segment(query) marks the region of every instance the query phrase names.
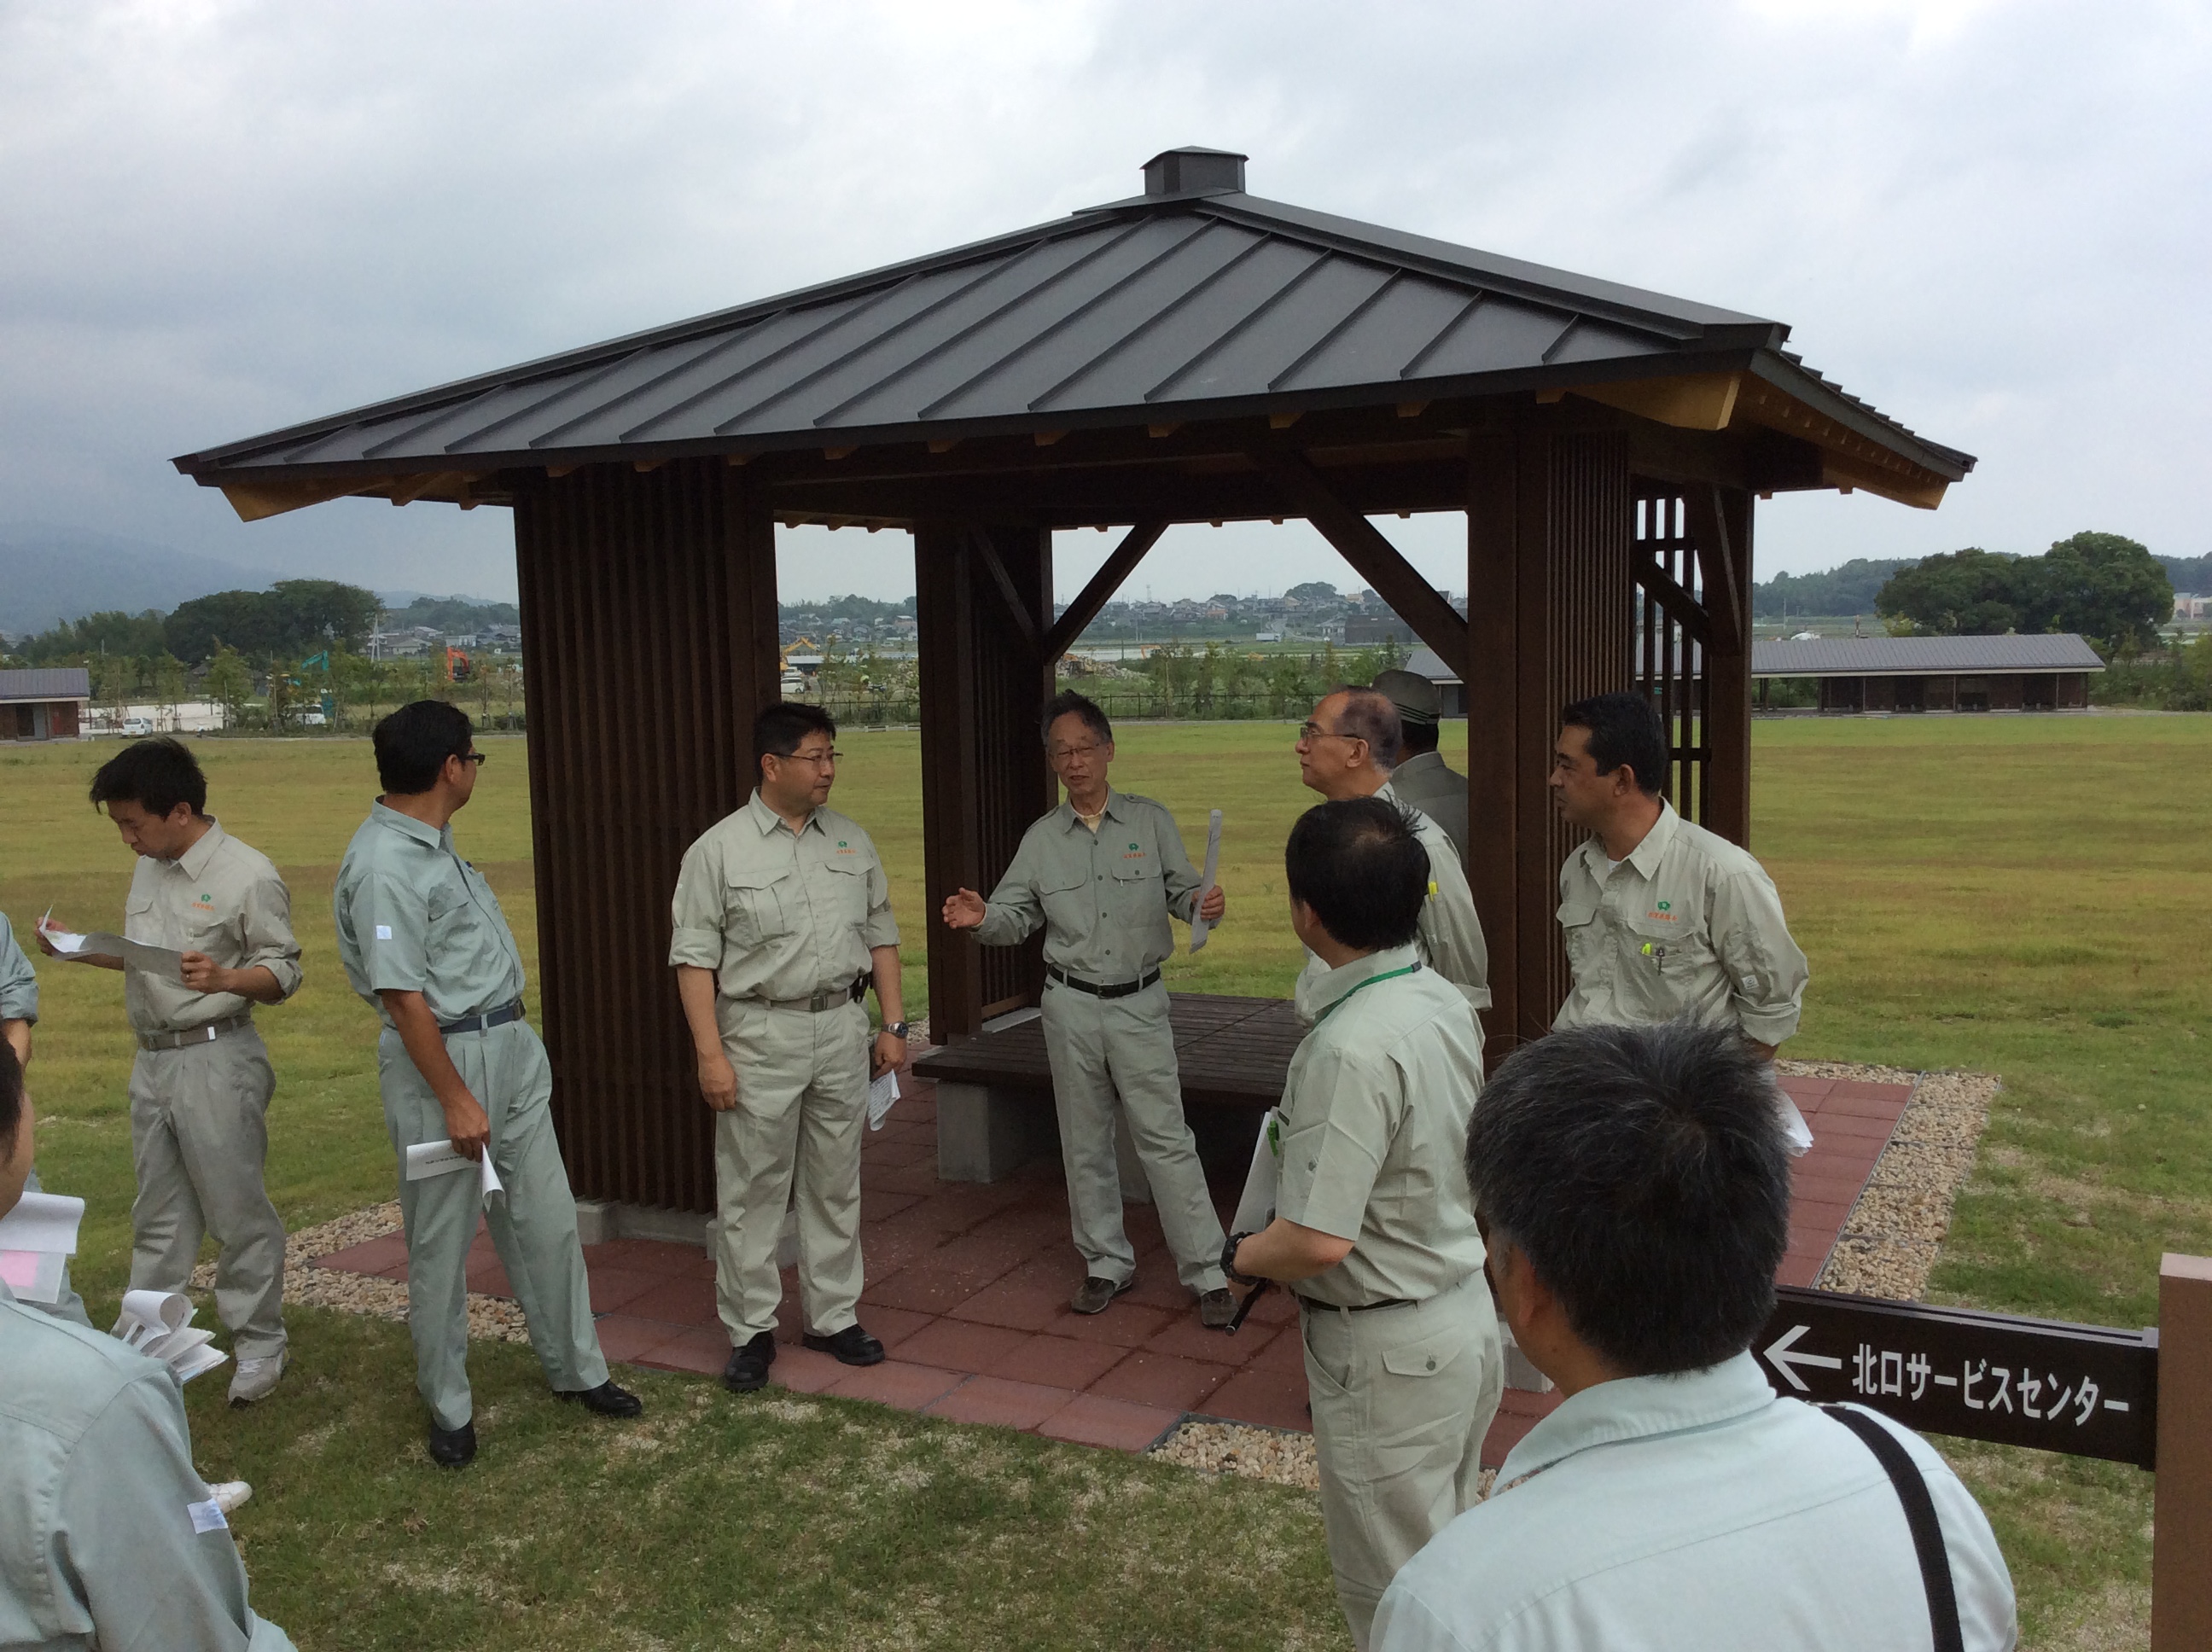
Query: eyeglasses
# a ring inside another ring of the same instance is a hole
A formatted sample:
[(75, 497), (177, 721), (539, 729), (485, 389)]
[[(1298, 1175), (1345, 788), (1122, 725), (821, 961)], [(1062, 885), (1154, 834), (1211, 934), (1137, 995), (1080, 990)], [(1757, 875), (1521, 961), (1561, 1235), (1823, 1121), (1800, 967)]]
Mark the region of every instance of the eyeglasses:
[(1063, 762), (1079, 758), (1088, 758), (1103, 750), (1104, 742), (1092, 742), (1078, 745), (1053, 747), (1048, 749), (1048, 756), (1053, 762)]
[(779, 761), (801, 762), (817, 767), (834, 764), (843, 757), (842, 752), (833, 750), (820, 753), (794, 753), (780, 755)]
[(462, 754), (457, 754), (460, 761), (480, 766), (488, 761), (488, 754), (479, 751), (471, 751)]
[(1362, 737), (1346, 735), (1336, 731), (1325, 728), (1313, 721), (1309, 720), (1301, 726), (1300, 736), (1302, 739), (1310, 741), (1323, 738), (1357, 739)]

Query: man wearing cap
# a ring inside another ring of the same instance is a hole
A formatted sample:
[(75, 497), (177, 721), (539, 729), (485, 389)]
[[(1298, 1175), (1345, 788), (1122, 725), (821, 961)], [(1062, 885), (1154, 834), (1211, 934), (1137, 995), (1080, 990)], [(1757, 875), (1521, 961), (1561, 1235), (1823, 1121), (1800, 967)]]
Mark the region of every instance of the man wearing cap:
[[(123, 938), (179, 952), (179, 976), (126, 966), (123, 957), (77, 954), (75, 961), (125, 973), (124, 1006), (139, 1046), (129, 1086), (136, 1182), (130, 1288), (184, 1292), (206, 1233), (221, 1246), (214, 1278), (216, 1313), (233, 1335), (232, 1404), (248, 1405), (272, 1391), (284, 1370), (287, 1337), (282, 1317), (286, 1232), (263, 1181), (274, 1074), (252, 1014), (253, 1005), (284, 1003), (303, 979), (285, 884), (268, 858), (228, 834), (205, 811), (207, 781), (191, 752), (172, 737), (134, 740), (96, 772), (89, 793), (138, 858), (127, 897)], [(41, 932), (40, 949), (59, 957)]]
[(1448, 768), (1438, 751), (1442, 696), (1436, 682), (1414, 671), (1394, 669), (1377, 673), (1370, 685), (1390, 700), (1400, 714), (1401, 742), (1400, 755), (1389, 780), (1396, 798), (1435, 820), (1450, 839), (1464, 865), (1468, 840), (1469, 791), (1467, 777)]
[[(884, 1347), (856, 1318), (864, 1276), (860, 1237), (860, 1151), (871, 1082), (900, 1066), (906, 1050), (898, 943), (885, 872), (871, 838), (854, 821), (825, 806), (836, 778), (835, 720), (817, 707), (779, 702), (760, 712), (752, 735), (757, 785), (750, 800), (704, 832), (684, 854), (673, 896), (670, 960), (695, 1048), (697, 1082), (714, 1117), (719, 1213), (714, 1237), (719, 1315), (732, 1345), (722, 1381), (735, 1394), (763, 1388), (776, 1355), (775, 1328), (782, 1292), (776, 1254), (787, 1211), (796, 1199), (803, 1345), (852, 1366), (881, 1363)], [(862, 998), (872, 983), (884, 1025), (872, 1039)]]
[[(373, 732), (382, 794), (347, 847), (333, 896), (338, 951), (353, 990), (376, 1008), (383, 1025), (378, 1045), (380, 1084), (389, 1137), (400, 1164), (399, 1196), (408, 1253), (409, 1323), (416, 1357), (418, 1389), (430, 1412), (428, 1453), (440, 1467), (459, 1468), (472, 1461), (477, 1446), (467, 1370), (467, 1259), (481, 1214), (525, 1315), (531, 1342), (556, 1396), (605, 1416), (636, 1417), (642, 1403), (610, 1380), (593, 1321), (572, 1193), (550, 1118), (552, 1073), (544, 1045), (525, 1016), (522, 957), (488, 881), (456, 851), (450, 821), (471, 799), (482, 762), (466, 714), (438, 701), (416, 701), (386, 717)], [(444, 1144), (471, 1164), (459, 1170), (408, 1179), (409, 1148)], [(505, 1191), (487, 1196), (477, 1165), (488, 1156)]]
[(1170, 811), (1153, 799), (1113, 791), (1107, 777), (1115, 750), (1110, 723), (1096, 703), (1070, 690), (1049, 701), (1040, 723), (1049, 762), (1067, 798), (1030, 828), (989, 900), (963, 888), (943, 902), (942, 920), (992, 945), (1014, 945), (1043, 926), (1047, 977), (1041, 1008), (1059, 1124), (1075, 1242), (1087, 1269), (1071, 1305), (1077, 1313), (1096, 1314), (1134, 1285), (1135, 1254), (1125, 1231), (1115, 1142), (1116, 1108), (1126, 1117), (1182, 1284), (1196, 1295), (1202, 1324), (1225, 1328), (1236, 1307), (1218, 1266), (1223, 1234), (1184, 1113), (1162, 963), (1175, 950), (1169, 918), (1219, 920), (1226, 906), (1218, 887), (1202, 890)]
[[(1402, 741), (1400, 717), (1390, 698), (1376, 689), (1346, 687), (1326, 695), (1302, 728), (1296, 746), (1304, 784), (1332, 801), (1373, 795), (1392, 803), (1401, 802), (1390, 774)], [(1459, 853), (1442, 827), (1429, 815), (1413, 812), (1414, 829), (1431, 864), (1429, 892), (1419, 915), (1418, 942), (1425, 963), (1456, 987), (1476, 1012), (1491, 1006), (1486, 947)], [(1296, 990), (1301, 1015), (1306, 1015), (1310, 987), (1319, 971), (1318, 961), (1310, 957)]]

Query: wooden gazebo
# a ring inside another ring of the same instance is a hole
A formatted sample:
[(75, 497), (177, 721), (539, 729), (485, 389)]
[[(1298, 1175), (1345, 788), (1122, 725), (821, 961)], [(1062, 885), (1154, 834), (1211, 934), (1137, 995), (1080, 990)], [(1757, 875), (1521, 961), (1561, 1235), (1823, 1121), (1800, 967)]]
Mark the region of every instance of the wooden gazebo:
[[(1914, 434), (1802, 365), (1780, 324), (1249, 197), (1238, 155), (1180, 149), (1146, 164), (1144, 193), (996, 239), (423, 392), (176, 460), (251, 519), (349, 495), (514, 508), (526, 656), (544, 1023), (561, 1081), (556, 1119), (578, 1193), (630, 1204), (710, 1209), (709, 1134), (665, 957), (666, 900), (685, 844), (749, 792), (748, 724), (777, 691), (775, 523), (911, 531), (919, 590), (927, 902), (905, 920), (928, 933), (931, 1025), (942, 1041), (1036, 998), (1037, 951), (986, 951), (926, 920), (953, 886), (988, 887), (1054, 793), (1032, 721), (1059, 659), (1170, 523), (1304, 517), (1465, 681), (1470, 716), (1470, 877), (1492, 953), (1494, 1042), (1540, 1035), (1563, 993), (1553, 879), (1570, 839), (1550, 810), (1544, 779), (1559, 706), (1580, 694), (1642, 684), (1675, 732), (1672, 793), (1682, 811), (1738, 841), (1747, 835), (1753, 499), (1780, 489), (1858, 489), (1931, 508), (1973, 460)], [(1466, 513), (1469, 617), (1462, 620), (1368, 519), (1437, 509)], [(1053, 616), (1052, 531), (1122, 526), (1118, 549), (1063, 616)]]

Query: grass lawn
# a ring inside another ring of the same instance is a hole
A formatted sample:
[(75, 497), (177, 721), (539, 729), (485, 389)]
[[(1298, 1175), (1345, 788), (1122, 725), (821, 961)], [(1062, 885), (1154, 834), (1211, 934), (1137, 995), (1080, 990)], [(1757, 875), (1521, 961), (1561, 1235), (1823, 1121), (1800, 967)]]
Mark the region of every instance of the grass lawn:
[[(189, 1395), (203, 1468), (255, 1481), (258, 1498), (237, 1519), (261, 1607), (307, 1646), (863, 1644), (1097, 1646), (1342, 1644), (1312, 1500), (1291, 1492), (825, 1400), (735, 1406), (699, 1380), (645, 1375), (648, 1427), (608, 1430), (545, 1402), (526, 1350), (483, 1345), (474, 1354), (486, 1451), (468, 1475), (432, 1476), (415, 1450), (420, 1424), (404, 1329), (295, 1309), (295, 1371), (271, 1404), (234, 1417), (212, 1378)], [(1994, 1071), (2006, 1084), (1934, 1283), (1941, 1298), (2102, 1323), (2150, 1323), (2160, 1250), (2209, 1251), (2206, 924), (2212, 880), (2197, 841), (2212, 807), (2212, 718), (2101, 716), (1763, 722), (1755, 728), (1754, 838), (1814, 967), (1805, 1025), (1790, 1054)], [(391, 1194), (372, 1065), (374, 1017), (346, 992), (333, 953), (326, 892), (374, 785), (364, 742), (204, 742), (216, 813), (277, 861), (292, 884), (308, 981), (293, 1003), (260, 1017), (280, 1078), (271, 1121), (270, 1192), (295, 1228)], [(1286, 724), (1130, 726), (1115, 778), (1170, 805), (1196, 848), (1209, 805), (1228, 812), (1223, 878), (1233, 914), (1203, 955), (1168, 967), (1178, 989), (1284, 993), (1299, 955), (1281, 917), (1280, 842), (1304, 804)], [(2149, 1477), (2039, 1453), (1959, 1444), (1950, 1452), (1991, 1511), (2020, 1585), (2026, 1646), (2138, 1645), (2148, 1625)], [(131, 1173), (118, 980), (40, 962), (45, 1012), (33, 1075), (46, 1181), (91, 1200), (76, 1275), (96, 1314), (110, 1313), (126, 1271)], [(0, 751), (0, 905), (23, 931), (46, 905), (81, 927), (116, 921), (131, 860), (83, 798), (101, 745)], [(908, 1000), (925, 1001), (916, 736), (853, 732), (836, 801), (877, 835), (907, 930)], [(476, 803), (457, 823), (461, 849), (492, 878), (527, 952), (535, 944), (522, 744), (495, 738)]]

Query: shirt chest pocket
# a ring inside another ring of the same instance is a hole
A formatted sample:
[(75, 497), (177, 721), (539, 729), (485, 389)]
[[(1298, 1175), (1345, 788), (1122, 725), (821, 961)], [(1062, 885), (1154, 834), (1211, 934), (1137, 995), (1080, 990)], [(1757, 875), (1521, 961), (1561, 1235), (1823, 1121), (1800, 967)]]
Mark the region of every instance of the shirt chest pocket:
[(726, 874), (726, 926), (728, 938), (741, 948), (749, 948), (790, 935), (794, 931), (798, 908), (804, 899), (796, 875), (788, 869), (737, 869)]
[(1692, 914), (1674, 915), (1671, 902), (1663, 912), (1656, 904), (1644, 912), (1629, 912), (1620, 928), (1623, 950), (1632, 954), (1636, 963), (1652, 974), (1671, 980), (1707, 966), (1716, 955), (1702, 926)]
[(1597, 904), (1593, 902), (1565, 901), (1559, 905), (1556, 915), (1570, 963), (1576, 974), (1582, 975), (1595, 958), (1602, 926), (1596, 925)]
[(1117, 914), (1127, 921), (1141, 922), (1153, 917), (1163, 906), (1162, 880), (1158, 860), (1148, 853), (1132, 852), (1112, 864), (1109, 882)]
[(142, 896), (133, 893), (126, 897), (124, 930), (125, 938), (155, 944), (164, 944), (170, 938), (162, 934), (154, 914), (154, 901), (150, 896)]
[(859, 928), (866, 923), (868, 903), (866, 869), (855, 859), (837, 859), (823, 864), (815, 884), (827, 913), (838, 925)]
[(1042, 878), (1036, 889), (1048, 928), (1058, 935), (1079, 937), (1089, 934), (1098, 915), (1091, 887), (1092, 878), (1085, 872), (1058, 872)]

